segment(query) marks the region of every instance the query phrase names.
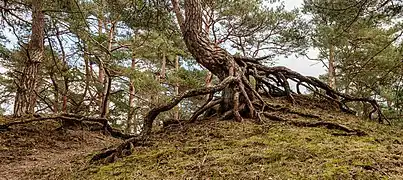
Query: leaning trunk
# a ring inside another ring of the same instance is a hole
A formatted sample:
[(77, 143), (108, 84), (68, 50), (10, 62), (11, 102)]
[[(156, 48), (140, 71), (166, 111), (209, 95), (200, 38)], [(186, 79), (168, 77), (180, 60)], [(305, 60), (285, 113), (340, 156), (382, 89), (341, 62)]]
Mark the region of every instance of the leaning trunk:
[[(256, 118), (262, 122), (261, 115), (265, 115), (270, 119), (285, 122), (289, 121), (280, 117), (272, 116), (272, 113), (262, 113), (268, 110), (274, 112), (290, 112), (293, 110), (286, 108), (277, 108), (267, 104), (259, 92), (254, 89), (248, 78), (250, 75), (262, 82), (273, 80), (278, 86), (268, 83), (265, 84), (266, 88), (282, 92), (282, 94), (287, 95), (294, 103), (288, 80), (295, 80), (298, 84), (305, 83), (309, 86), (313, 85), (314, 92), (326, 97), (338, 103), (343, 111), (352, 112), (346, 104), (348, 102), (367, 102), (373, 106), (372, 114), (377, 112), (381, 123), (383, 115), (375, 100), (368, 98), (355, 98), (351, 96), (337, 92), (321, 81), (317, 78), (304, 76), (285, 67), (266, 67), (257, 60), (266, 58), (253, 59), (241, 57), (233, 57), (228, 52), (216, 45), (210, 42), (206, 35), (201, 30), (202, 19), (201, 4), (201, 0), (185, 0), (185, 6), (186, 18), (182, 16), (178, 0), (172, 0), (173, 8), (180, 26), (184, 40), (189, 51), (193, 55), (197, 62), (209, 70), (220, 79), (220, 83), (210, 88), (200, 88), (187, 91), (169, 101), (151, 109), (144, 118), (142, 131), (140, 135), (127, 140), (115, 148), (109, 149), (95, 156), (91, 161), (96, 161), (102, 159), (113, 161), (130, 153), (134, 145), (142, 144), (149, 138), (154, 120), (160, 113), (168, 111), (173, 108), (185, 98), (221, 92), (224, 90), (224, 99), (221, 97), (207, 102), (194, 113), (189, 121), (192, 122), (200, 115), (224, 100), (221, 109), (229, 108), (220, 118), (229, 118), (231, 115), (236, 120), (242, 121), (244, 116), (240, 114), (248, 111), (248, 117), (252, 118)], [(343, 126), (331, 124), (330, 125), (325, 122), (325, 126), (331, 129), (335, 126), (349, 133), (354, 131)], [(253, 98), (257, 98), (260, 102), (254, 103)], [(312, 117), (311, 113), (306, 115), (306, 117)], [(358, 134), (366, 134), (362, 132), (355, 132)], [(340, 102), (338, 98), (344, 98)], [(322, 126), (324, 122), (320, 122)], [(281, 86), (284, 90), (280, 89)]]
[[(181, 27), (181, 29), (184, 39), (186, 45), (191, 54), (193, 55), (197, 62), (209, 70), (213, 74), (218, 77), (221, 81), (230, 76), (236, 76), (240, 68), (235, 62), (234, 58), (225, 50), (220, 47), (216, 44), (211, 42), (206, 34), (202, 32), (202, 9), (200, 0), (185, 0), (185, 19), (181, 14), (178, 4), (179, 4), (177, 0), (173, 0), (174, 8), (176, 14)], [(230, 85), (224, 90), (223, 95), (223, 100), (220, 106), (220, 113), (224, 113), (231, 110), (233, 107), (233, 101), (235, 93), (235, 85)]]
[(18, 89), (16, 94), (14, 110), (14, 116), (21, 116), (25, 114), (33, 114), (36, 103), (37, 96), (36, 91), (38, 83), (38, 68), (44, 57), (44, 25), (45, 25), (43, 9), (43, 0), (37, 0), (32, 2), (32, 32), (30, 41), (28, 45), (27, 54), (28, 56), (25, 63), (25, 67), (23, 69), (21, 77), (18, 83)]

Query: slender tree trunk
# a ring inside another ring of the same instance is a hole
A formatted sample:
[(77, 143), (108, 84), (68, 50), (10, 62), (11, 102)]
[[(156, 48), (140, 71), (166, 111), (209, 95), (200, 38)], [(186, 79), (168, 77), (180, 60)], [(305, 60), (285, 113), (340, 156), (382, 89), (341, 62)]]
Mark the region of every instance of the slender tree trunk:
[[(161, 64), (161, 68), (159, 73), (156, 78), (157, 82), (159, 82), (161, 86), (164, 81), (166, 77), (166, 58), (165, 53), (163, 53), (162, 58)], [(160, 92), (158, 92), (158, 94), (153, 98), (151, 99), (155, 99), (153, 101), (157, 103), (155, 104), (159, 104), (159, 98)]]
[[(102, 95), (103, 99), (101, 115), (101, 117), (107, 117), (109, 114), (109, 97), (111, 88), (112, 80), (111, 76), (105, 68), (106, 67), (103, 67), (103, 71), (103, 72), (107, 74), (107, 76), (106, 77), (104, 73), (103, 75), (104, 77), (104, 81), (103, 88), (104, 90)], [(109, 29), (108, 40), (108, 51), (111, 52), (112, 50), (112, 45), (114, 40), (115, 32), (115, 28), (116, 22), (111, 22), (111, 28)], [(109, 53), (108, 60), (106, 61), (110, 61), (111, 60), (111, 56)], [(104, 65), (102, 62), (102, 66), (105, 66)]]
[[(178, 106), (177, 104), (175, 110), (174, 115), (174, 119), (178, 120), (179, 118), (180, 103), (178, 103)], [(178, 74), (179, 70), (179, 56), (177, 55), (175, 59), (175, 70)], [(175, 96), (178, 96), (179, 94), (179, 84), (180, 83), (176, 82), (175, 87)]]
[[(103, 91), (103, 90), (105, 87), (105, 80), (104, 67), (103, 63), (99, 63), (98, 81), (101, 85), (102, 87), (98, 92), (98, 101), (97, 101), (99, 109), (99, 112), (102, 113), (102, 108), (103, 110), (102, 104), (104, 96)], [(102, 6), (98, 11), (98, 19), (97, 17), (98, 25), (98, 36), (102, 36), (103, 34), (103, 27), (104, 23), (103, 20), (103, 11)]]
[(58, 113), (59, 111), (59, 87), (56, 80), (55, 75), (52, 71), (49, 76), (50, 76), (53, 86), (54, 94), (55, 97), (54, 98), (53, 113)]
[(19, 81), (18, 86), (19, 86), (16, 95), (14, 109), (14, 116), (20, 116), (26, 114), (33, 114), (36, 103), (37, 96), (36, 95), (36, 91), (38, 84), (39, 77), (38, 72), (39, 66), (42, 61), (44, 57), (44, 27), (45, 25), (43, 9), (43, 0), (36, 0), (32, 2), (32, 30), (30, 42), (29, 41), (27, 52), (28, 57), (26, 61), (22, 76)]
[[(76, 107), (76, 111), (80, 111), (82, 106), (84, 102), (88, 92), (90, 91), (89, 88), (92, 77), (92, 67), (90, 64), (88, 55), (85, 43), (84, 45), (84, 56), (85, 74), (85, 85), (83, 94), (80, 104), (79, 102), (79, 106)], [(91, 106), (93, 101), (92, 102), (92, 98), (89, 103), (89, 106)], [(67, 111), (67, 107), (64, 107), (62, 108), (66, 110), (62, 110), (65, 112)], [(89, 111), (90, 111), (90, 109), (86, 109)], [(64, 100), (63, 101), (67, 100), (67, 98)], [(66, 106), (67, 104), (67, 102), (66, 101)], [(63, 105), (65, 105), (64, 102)]]
[(160, 77), (161, 75), (161, 80), (164, 81), (166, 77), (166, 58), (165, 53), (163, 53), (162, 60), (161, 70)]
[[(134, 124), (133, 118), (134, 116), (135, 98), (134, 96), (135, 94), (134, 80), (133, 77), (130, 77), (129, 94), (129, 106), (128, 117), (127, 121), (126, 132), (128, 132), (130, 133), (132, 129), (132, 125)], [(135, 58), (134, 55), (133, 55), (131, 63), (131, 71), (134, 71), (136, 66), (135, 62)]]
[[(94, 104), (93, 105), (92, 107), (95, 107), (94, 110), (97, 110), (98, 107), (98, 110), (100, 106), (99, 105), (99, 93), (98, 88), (94, 95), (93, 96), (90, 91), (90, 95), (92, 96), (90, 105)], [(89, 75), (91, 79), (91, 82), (96, 82), (95, 78), (94, 80), (95, 75), (94, 77), (95, 72), (93, 66), (94, 65), (90, 62), (87, 63), (89, 63), (90, 75)]]
[(103, 31), (102, 33), (104, 23), (103, 22), (103, 18), (104, 20), (103, 15), (103, 10), (101, 6), (99, 10), (98, 8), (98, 16), (97, 20), (98, 24), (97, 23), (98, 27), (98, 34), (99, 36), (103, 35)]
[[(98, 82), (101, 84), (102, 88), (98, 91), (98, 102), (99, 112), (101, 113), (103, 108), (102, 105), (103, 99), (104, 97), (103, 90), (105, 87), (105, 78), (104, 67), (103, 63), (100, 62), (99, 65), (98, 78)], [(103, 20), (101, 18), (102, 14), (101, 16), (100, 14), (97, 20), (98, 20), (98, 35), (101, 36), (103, 35), (103, 31), (102, 33), (103, 27)]]
[(402, 106), (401, 97), (399, 96), (401, 93), (403, 89), (402, 90), (403, 83), (402, 85), (403, 80), (403, 76), (401, 76), (399, 82), (398, 80), (398, 85), (396, 87), (396, 99), (395, 97), (396, 101), (396, 107), (398, 112), (398, 116), (399, 120), (403, 120), (402, 113)]
[(105, 73), (107, 74), (105, 82), (106, 82), (106, 86), (105, 84), (104, 88), (102, 104), (101, 115), (102, 118), (106, 118), (108, 116), (109, 112), (109, 98), (111, 89), (112, 79), (109, 72), (105, 68)]
[(69, 85), (67, 84), (69, 84), (68, 77), (67, 78), (65, 74), (64, 76), (64, 86), (63, 97), (62, 110), (65, 114), (67, 111), (67, 104), (68, 98), (67, 98), (69, 90), (67, 89), (69, 89)]
[(61, 50), (62, 56), (63, 65), (62, 70), (62, 74), (64, 82), (63, 98), (62, 109), (63, 112), (67, 112), (67, 100), (69, 85), (69, 79), (67, 75), (67, 74), (69, 70), (66, 58), (66, 52), (65, 54), (63, 43), (60, 37), (60, 32), (58, 28), (56, 28), (57, 33), (56, 36), (57, 39)]
[(328, 82), (329, 86), (333, 88), (334, 90), (336, 87), (336, 82), (335, 65), (335, 49), (334, 45), (330, 45), (329, 52), (329, 61), (328, 78)]
[[(108, 116), (109, 110), (109, 100), (107, 94), (108, 92), (109, 94), (112, 79), (111, 79), (110, 75), (105, 76), (105, 72), (107, 75), (106, 68), (104, 62), (100, 62), (99, 69), (99, 81), (102, 85), (102, 90), (100, 93), (99, 99), (100, 103), (100, 108), (101, 116), (105, 116), (104, 117)], [(108, 32), (108, 44), (107, 51), (111, 52), (115, 34), (114, 35), (116, 22), (111, 22), (111, 27)], [(111, 56), (110, 54), (107, 56), (107, 62), (111, 60)], [(99, 32), (100, 34), (103, 32)], [(102, 21), (98, 22), (101, 23)], [(98, 30), (101, 31), (101, 29)]]
[(103, 63), (99, 63), (98, 81), (101, 85), (103, 87), (99, 90), (98, 95), (98, 101), (99, 111), (101, 112), (103, 108), (102, 105), (104, 104), (102, 104), (104, 96), (104, 89), (106, 88), (105, 84), (107, 83), (105, 80), (105, 75), (104, 71), (105, 71)]

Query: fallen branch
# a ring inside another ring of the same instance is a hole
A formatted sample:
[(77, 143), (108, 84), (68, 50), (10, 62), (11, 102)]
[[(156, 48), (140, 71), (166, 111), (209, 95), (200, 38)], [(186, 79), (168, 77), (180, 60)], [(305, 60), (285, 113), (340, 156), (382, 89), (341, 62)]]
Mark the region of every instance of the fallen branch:
[(29, 117), (27, 120), (27, 117), (21, 117), (19, 118), (15, 121), (9, 123), (3, 124), (0, 125), (0, 129), (1, 131), (5, 131), (9, 130), (11, 126), (26, 124), (37, 122), (56, 120), (60, 120), (78, 124), (86, 122), (93, 122), (102, 125), (103, 129), (113, 137), (117, 138), (126, 139), (133, 137), (132, 135), (125, 134), (118, 130), (111, 127), (108, 123), (108, 119), (105, 118), (89, 117), (73, 114), (64, 114), (46, 115), (42, 115), (36, 114), (32, 116), (34, 117)]

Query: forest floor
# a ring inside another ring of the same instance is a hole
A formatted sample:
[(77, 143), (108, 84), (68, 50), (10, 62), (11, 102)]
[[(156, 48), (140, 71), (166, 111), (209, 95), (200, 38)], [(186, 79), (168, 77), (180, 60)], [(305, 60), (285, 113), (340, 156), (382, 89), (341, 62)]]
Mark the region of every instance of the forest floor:
[[(347, 134), (339, 130), (317, 127), (298, 127), (289, 123), (268, 121), (267, 123), (259, 124), (247, 121), (242, 123), (230, 121), (218, 121), (214, 119), (208, 119), (192, 124), (173, 125), (165, 128), (160, 128), (155, 131), (146, 146), (136, 147), (132, 155), (107, 165), (92, 165), (88, 163), (92, 156), (101, 149), (120, 142), (96, 132), (77, 130), (56, 131), (55, 123), (36, 124), (14, 127), (11, 131), (0, 132), (0, 179), (158, 179), (403, 179), (403, 125), (397, 124), (392, 126), (384, 125), (336, 112), (322, 103), (311, 103), (307, 102), (291, 107), (295, 111), (308, 112), (319, 116), (323, 121), (341, 124), (350, 128), (359, 129), (368, 134), (363, 136)], [(293, 114), (278, 112), (278, 116), (292, 120), (315, 122), (320, 120), (313, 118), (308, 118)]]
[[(86, 157), (91, 156), (95, 152), (120, 142), (119, 140), (104, 135), (99, 132), (92, 132), (84, 130), (59, 130), (60, 125), (55, 122), (41, 122), (14, 126), (8, 131), (0, 132), (0, 180), (15, 180), (38, 179), (63, 179), (76, 171), (75, 167), (79, 167), (86, 164)], [(1, 121), (7, 121), (4, 117)]]

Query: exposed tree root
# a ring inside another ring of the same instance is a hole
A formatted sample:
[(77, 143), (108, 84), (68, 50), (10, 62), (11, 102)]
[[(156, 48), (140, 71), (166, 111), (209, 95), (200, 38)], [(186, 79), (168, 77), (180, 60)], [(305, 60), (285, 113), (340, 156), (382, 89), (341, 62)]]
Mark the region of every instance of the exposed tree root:
[[(98, 154), (92, 158), (91, 162), (101, 161), (104, 162), (110, 162), (131, 153), (133, 147), (144, 143), (151, 134), (152, 126), (155, 119), (160, 113), (170, 110), (185, 98), (215, 93), (219, 92), (223, 92), (222, 98), (213, 100), (213, 95), (194, 113), (188, 122), (195, 122), (200, 115), (216, 105), (224, 103), (231, 103), (223, 105), (231, 108), (219, 113), (219, 119), (228, 119), (232, 118), (238, 121), (242, 121), (244, 117), (262, 120), (262, 114), (270, 119), (284, 122), (303, 127), (325, 127), (329, 129), (337, 129), (345, 132), (349, 135), (366, 135), (366, 133), (359, 130), (351, 129), (343, 125), (335, 123), (322, 121), (316, 122), (304, 122), (287, 120), (280, 117), (268, 114), (267, 112), (281, 112), (295, 114), (304, 117), (322, 120), (319, 116), (307, 113), (300, 112), (284, 107), (277, 107), (266, 102), (262, 96), (287, 96), (292, 104), (296, 103), (294, 97), (295, 93), (291, 91), (289, 80), (297, 82), (297, 87), (302, 85), (308, 88), (313, 92), (339, 105), (341, 110), (347, 112), (351, 112), (350, 108), (345, 104), (348, 102), (357, 101), (370, 103), (374, 109), (370, 115), (377, 113), (379, 122), (386, 120), (381, 111), (379, 106), (376, 101), (369, 98), (357, 98), (337, 92), (327, 85), (316, 78), (304, 76), (285, 67), (266, 67), (258, 62), (250, 59), (244, 61), (240, 58), (236, 59), (238, 64), (232, 64), (230, 70), (229, 76), (225, 78), (217, 85), (209, 87), (187, 91), (179, 96), (175, 97), (169, 102), (163, 105), (151, 109), (144, 118), (142, 131), (140, 135), (127, 140), (116, 148), (112, 148)], [(255, 78), (257, 82), (256, 90), (249, 81), (250, 76)], [(227, 92), (234, 93), (228, 97)]]
[(141, 134), (144, 135), (149, 135), (151, 132), (153, 123), (156, 117), (161, 113), (169, 110), (176, 106), (179, 102), (185, 98), (186, 98), (214, 93), (222, 90), (228, 86), (229, 84), (234, 82), (240, 78), (238, 77), (230, 76), (222, 81), (220, 84), (210, 87), (196, 89), (190, 90), (180, 95), (175, 97), (169, 102), (160, 106), (154, 108), (150, 110), (147, 114), (144, 119), (144, 123), (143, 128)]
[(208, 101), (194, 113), (193, 114), (191, 118), (190, 117), (189, 122), (195, 122), (200, 115), (204, 112), (208, 110), (222, 102), (222, 101), (221, 97), (220, 99), (209, 101)]
[(265, 117), (266, 117), (273, 121), (284, 122), (288, 124), (289, 124), (300, 127), (324, 127), (328, 129), (333, 129), (343, 131), (349, 134), (339, 134), (342, 135), (351, 135), (364, 136), (368, 135), (367, 133), (361, 130), (356, 129), (352, 129), (344, 125), (343, 125), (336, 123), (323, 121), (311, 122), (298, 121), (286, 119), (282, 117), (268, 113), (264, 113)]
[(111, 127), (108, 123), (108, 119), (105, 118), (89, 117), (73, 114), (66, 114), (46, 115), (42, 115), (36, 114), (32, 116), (34, 117), (21, 117), (19, 118), (15, 121), (9, 123), (3, 124), (0, 125), (0, 129), (1, 131), (5, 131), (10, 130), (11, 125), (12, 126), (37, 122), (55, 120), (61, 120), (66, 122), (62, 124), (81, 124), (85, 122), (90, 122), (100, 124), (105, 132), (116, 138), (127, 139), (133, 137), (132, 135), (122, 133), (122, 132), (118, 130)]
[[(274, 96), (286, 96), (293, 105), (295, 102), (293, 88), (290, 87), (289, 81), (294, 81), (297, 85), (297, 92), (300, 93), (300, 86), (304, 86), (316, 94), (338, 105), (341, 110), (345, 112), (354, 113), (345, 103), (352, 102), (362, 102), (371, 104), (373, 110), (369, 115), (370, 118), (376, 112), (379, 123), (382, 123), (387, 120), (381, 111), (380, 107), (376, 101), (370, 98), (358, 98), (345, 94), (337, 92), (327, 85), (316, 78), (302, 75), (285, 67), (270, 67), (263, 65), (260, 61), (269, 58), (265, 57), (255, 59), (246, 57), (234, 56), (227, 51), (211, 41), (207, 34), (202, 31), (203, 27), (203, 13), (201, 1), (193, 0), (185, 0), (184, 6), (184, 11), (181, 10), (181, 5), (178, 0), (172, 0), (171, 2), (186, 46), (197, 62), (207, 69), (221, 80), (229, 78), (235, 78), (235, 80), (224, 87), (222, 93), (220, 107), (218, 111), (219, 119), (234, 119), (241, 122), (243, 118), (259, 119), (262, 122), (261, 115), (271, 108), (269, 104), (263, 100), (263, 96), (273, 97)], [(151, 124), (156, 115), (158, 115), (161, 109), (153, 109), (155, 115), (146, 117), (146, 135), (150, 132)], [(315, 126), (340, 127), (324, 123), (306, 124), (306, 126)], [(252, 87), (250, 77), (256, 80), (256, 89)], [(200, 114), (205, 109), (200, 109), (196, 114)], [(170, 106), (162, 106), (164, 111)], [(282, 109), (284, 111), (292, 112), (292, 110)], [(258, 107), (256, 104), (256, 100), (260, 102)], [(184, 16), (182, 12), (185, 12)]]
[(148, 136), (140, 135), (141, 136), (136, 136), (126, 140), (126, 141), (121, 144), (115, 148), (113, 148), (107, 149), (100, 153), (99, 153), (92, 157), (92, 158), (89, 163), (95, 163), (97, 162), (107, 164), (107, 163), (111, 163), (115, 161), (119, 158), (130, 155), (131, 154), (134, 147), (143, 145), (145, 141), (146, 141)]
[(341, 93), (334, 90), (329, 86), (318, 79), (314, 77), (304, 76), (285, 67), (280, 66), (276, 67), (268, 67), (263, 65), (256, 61), (256, 62), (248, 61), (246, 67), (248, 70), (247, 75), (251, 75), (257, 79), (259, 84), (257, 87), (262, 88), (266, 92), (279, 92), (289, 97), (291, 102), (294, 103), (294, 99), (292, 97), (292, 93), (289, 86), (288, 79), (297, 83), (297, 91), (300, 91), (299, 88), (301, 85), (307, 88), (311, 91), (339, 105), (339, 106), (342, 111), (351, 113), (354, 112), (345, 103), (352, 102), (363, 102), (368, 103), (374, 108), (368, 115), (371, 119), (376, 112), (379, 123), (383, 123), (385, 120), (387, 123), (391, 123), (387, 119), (383, 114), (378, 103), (373, 99), (360, 97), (362, 98), (353, 97), (347, 94)]
[(162, 127), (165, 128), (173, 125), (177, 125), (182, 126), (183, 122), (187, 122), (188, 121), (177, 119), (166, 119), (168, 120), (164, 120), (162, 123)]
[[(223, 80), (220, 84), (210, 87), (195, 89), (186, 92), (174, 98), (169, 102), (163, 105), (154, 108), (149, 111), (145, 117), (142, 131), (140, 135), (126, 140), (125, 142), (114, 148), (108, 149), (94, 156), (91, 160), (91, 162), (96, 162), (101, 161), (105, 163), (113, 162), (117, 159), (127, 155), (130, 154), (134, 146), (143, 144), (148, 138), (151, 132), (153, 123), (156, 117), (161, 113), (169, 110), (176, 106), (179, 102), (185, 98), (214, 93), (222, 90), (226, 87), (231, 83), (240, 78), (231, 76)], [(204, 106), (208, 106), (208, 102), (207, 104)], [(201, 110), (200, 114), (203, 112)]]

